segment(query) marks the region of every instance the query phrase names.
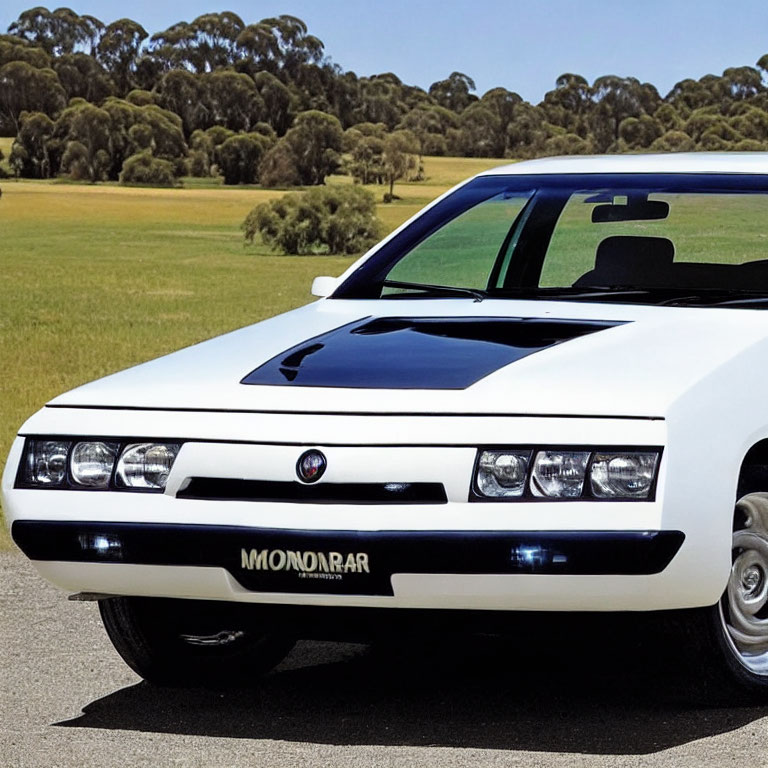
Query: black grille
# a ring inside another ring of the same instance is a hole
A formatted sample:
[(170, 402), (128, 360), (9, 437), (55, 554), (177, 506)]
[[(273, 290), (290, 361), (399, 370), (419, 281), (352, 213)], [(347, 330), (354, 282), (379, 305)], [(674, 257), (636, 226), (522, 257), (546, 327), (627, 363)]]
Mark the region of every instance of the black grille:
[(284, 482), (215, 478), (192, 478), (188, 486), (177, 493), (177, 498), (215, 500), (259, 501), (268, 502), (331, 504), (443, 504), (448, 503), (444, 487), (441, 483), (322, 483), (315, 485), (307, 485), (296, 482)]

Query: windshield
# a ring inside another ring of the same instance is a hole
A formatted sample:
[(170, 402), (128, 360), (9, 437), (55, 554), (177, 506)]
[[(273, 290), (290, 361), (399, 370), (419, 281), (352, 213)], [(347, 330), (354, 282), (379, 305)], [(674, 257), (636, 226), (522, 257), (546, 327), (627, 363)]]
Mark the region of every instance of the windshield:
[(564, 296), (576, 300), (682, 304), (758, 305), (762, 295), (768, 308), (768, 178), (755, 175), (586, 175), (492, 176), (478, 178), (444, 199), (383, 246), (348, 279), (334, 295), (339, 298), (465, 297), (476, 301), (488, 297), (531, 298)]

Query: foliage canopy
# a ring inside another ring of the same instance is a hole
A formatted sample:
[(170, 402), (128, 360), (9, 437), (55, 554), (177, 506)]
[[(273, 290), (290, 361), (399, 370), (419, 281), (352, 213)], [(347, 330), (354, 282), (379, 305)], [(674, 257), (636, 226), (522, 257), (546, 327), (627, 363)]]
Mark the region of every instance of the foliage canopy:
[[(66, 174), (89, 180), (118, 179), (127, 159), (142, 151), (172, 163), (174, 174), (222, 175), (226, 184), (255, 183), (314, 186), (343, 166), (360, 181), (391, 185), (394, 179), (418, 175), (418, 155), (528, 158), (542, 155), (654, 151), (768, 149), (768, 53), (753, 66), (728, 67), (721, 75), (682, 79), (663, 97), (652, 84), (607, 73), (591, 82), (577, 73), (563, 73), (538, 105), (526, 102), (515, 92), (499, 86), (479, 95), (470, 75), (456, 71), (425, 89), (405, 84), (391, 71), (362, 77), (331, 62), (323, 45), (302, 20), (288, 14), (251, 21), (229, 11), (203, 14), (151, 33), (128, 17), (106, 23), (68, 8), (49, 9), (40, 6), (24, 11), (0, 38), (0, 135), (18, 137), (10, 165), (18, 175), (43, 178)], [(410, 135), (408, 151), (396, 149), (403, 135)], [(110, 116), (103, 130), (95, 125), (105, 111)]]

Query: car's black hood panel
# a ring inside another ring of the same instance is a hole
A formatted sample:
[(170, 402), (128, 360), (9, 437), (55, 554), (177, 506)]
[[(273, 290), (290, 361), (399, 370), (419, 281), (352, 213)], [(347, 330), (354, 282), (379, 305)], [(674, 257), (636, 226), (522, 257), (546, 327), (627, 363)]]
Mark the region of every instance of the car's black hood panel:
[(373, 319), (368, 318), (345, 325), (310, 339), (279, 354), (257, 368), (241, 381), (245, 385), (403, 389), (464, 389), (493, 372), (515, 361), (558, 343), (615, 326), (618, 322), (600, 321), (482, 317), (430, 317), (412, 318), (389, 317)]

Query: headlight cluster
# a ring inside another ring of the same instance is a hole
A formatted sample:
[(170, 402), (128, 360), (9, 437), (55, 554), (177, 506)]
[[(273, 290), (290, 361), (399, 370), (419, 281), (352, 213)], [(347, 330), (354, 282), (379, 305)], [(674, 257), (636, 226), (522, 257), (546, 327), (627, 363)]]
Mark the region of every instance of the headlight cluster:
[(102, 489), (163, 491), (175, 459), (181, 447), (181, 443), (124, 441), (101, 439), (81, 440), (52, 438), (48, 439), (27, 439), (17, 485), (24, 487), (72, 489)]
[(473, 485), (473, 500), (494, 499), (582, 499), (649, 500), (653, 498), (660, 453), (658, 449), (613, 450), (528, 448), (480, 450), (477, 460)]

